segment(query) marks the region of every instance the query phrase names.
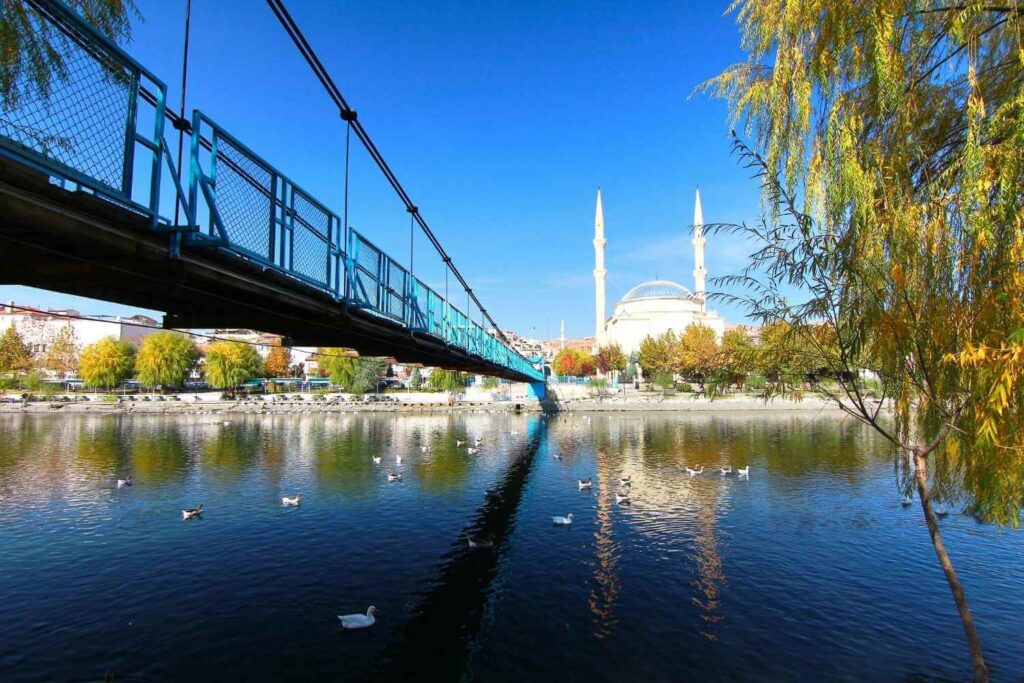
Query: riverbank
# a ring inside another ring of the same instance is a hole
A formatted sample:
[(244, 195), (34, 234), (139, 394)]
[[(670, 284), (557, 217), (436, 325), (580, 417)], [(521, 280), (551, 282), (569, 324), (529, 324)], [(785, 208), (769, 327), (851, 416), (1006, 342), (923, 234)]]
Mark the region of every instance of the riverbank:
[(296, 415), (350, 413), (452, 413), (475, 412), (495, 413), (512, 412), (579, 412), (583, 413), (628, 412), (706, 412), (710, 413), (759, 412), (843, 413), (836, 406), (818, 397), (809, 397), (799, 402), (775, 398), (768, 401), (752, 396), (722, 398), (711, 401), (690, 396), (663, 397), (654, 395), (637, 394), (600, 400), (589, 398), (539, 402), (533, 399), (509, 401), (458, 402), (453, 404), (393, 401), (339, 402), (301, 400), (284, 402), (203, 400), (199, 401), (127, 401), (119, 403), (97, 400), (58, 402), (0, 403), (0, 414), (88, 414), (111, 415), (137, 414), (160, 415), (233, 415), (250, 414), (273, 415)]

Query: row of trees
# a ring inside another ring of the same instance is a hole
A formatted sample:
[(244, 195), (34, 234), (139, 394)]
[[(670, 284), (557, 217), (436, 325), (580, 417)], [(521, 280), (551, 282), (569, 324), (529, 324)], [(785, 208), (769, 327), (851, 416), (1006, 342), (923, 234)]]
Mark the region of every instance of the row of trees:
[(711, 396), (723, 394), (733, 387), (742, 388), (757, 378), (756, 386), (769, 396), (819, 385), (821, 380), (840, 379), (831, 373), (828, 356), (837, 347), (826, 326), (808, 323), (797, 326), (784, 321), (774, 321), (763, 326), (756, 341), (746, 329), (739, 328), (726, 331), (720, 343), (711, 328), (697, 323), (691, 324), (680, 334), (670, 331), (643, 339), (635, 358), (627, 358), (617, 343), (603, 346), (593, 355), (574, 349), (564, 349), (554, 358), (553, 369), (559, 375), (588, 376), (616, 371), (627, 374), (635, 362), (647, 379), (659, 386), (670, 387), (677, 378), (698, 383)]
[[(180, 387), (198, 369), (209, 386), (222, 389), (234, 388), (253, 378), (288, 376), (293, 369), (291, 350), (277, 342), (264, 360), (253, 345), (235, 341), (223, 340), (212, 343), (202, 352), (188, 336), (174, 332), (161, 332), (145, 337), (138, 348), (127, 342), (109, 336), (79, 350), (71, 326), (64, 327), (42, 357), (38, 359), (12, 324), (0, 338), (0, 375), (18, 376), (42, 369), (61, 376), (77, 374), (89, 388), (112, 388), (133, 377), (144, 386)], [(360, 393), (374, 389), (385, 367), (383, 359), (350, 357), (345, 349), (320, 348), (317, 357), (321, 375), (348, 391)]]
[(604, 374), (615, 371), (621, 372), (626, 370), (628, 366), (628, 360), (619, 344), (609, 344), (599, 348), (594, 355), (577, 349), (571, 348), (562, 349), (555, 357), (552, 367), (556, 374), (566, 376), (590, 376), (596, 371)]

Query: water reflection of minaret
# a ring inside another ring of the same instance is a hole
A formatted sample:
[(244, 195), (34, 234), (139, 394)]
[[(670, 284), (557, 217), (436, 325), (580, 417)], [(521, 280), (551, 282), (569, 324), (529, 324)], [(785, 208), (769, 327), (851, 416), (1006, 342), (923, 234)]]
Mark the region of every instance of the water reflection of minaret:
[(694, 536), (696, 575), (696, 586), (700, 592), (694, 599), (694, 603), (702, 610), (701, 617), (706, 624), (702, 634), (709, 640), (717, 640), (716, 625), (724, 619), (724, 615), (720, 613), (720, 589), (727, 586), (723, 562), (718, 550), (717, 523), (717, 510), (719, 499), (725, 487), (720, 485), (705, 486), (699, 485), (693, 487), (697, 514), (697, 529)]
[(622, 457), (622, 448), (614, 448), (616, 455), (610, 456), (611, 441), (601, 439), (600, 432), (604, 424), (594, 424), (592, 428), (597, 472), (597, 501), (595, 543), (596, 566), (595, 571), (596, 586), (591, 591), (589, 597), (590, 608), (595, 617), (595, 637), (603, 638), (611, 634), (617, 622), (614, 609), (619, 593), (618, 565), (621, 553), (621, 545), (612, 538), (613, 525), (612, 520), (615, 493), (619, 477), (614, 463)]

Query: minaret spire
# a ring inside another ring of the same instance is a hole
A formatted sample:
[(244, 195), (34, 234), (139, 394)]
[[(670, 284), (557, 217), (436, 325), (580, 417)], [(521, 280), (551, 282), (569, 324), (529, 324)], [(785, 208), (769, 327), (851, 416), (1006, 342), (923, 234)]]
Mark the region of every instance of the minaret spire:
[(696, 190), (693, 225), (693, 237), (692, 242), (694, 249), (694, 261), (695, 267), (693, 273), (695, 284), (695, 295), (700, 299), (702, 310), (706, 310), (706, 270), (704, 264), (704, 248), (706, 241), (703, 235), (703, 218), (699, 187)]
[(596, 321), (595, 336), (595, 342), (598, 347), (605, 343), (605, 281), (607, 273), (605, 266), (604, 250), (606, 242), (604, 235), (604, 222), (601, 191), (599, 187), (597, 191), (595, 218), (595, 234), (593, 242), (595, 250), (595, 266), (593, 271), (595, 282)]

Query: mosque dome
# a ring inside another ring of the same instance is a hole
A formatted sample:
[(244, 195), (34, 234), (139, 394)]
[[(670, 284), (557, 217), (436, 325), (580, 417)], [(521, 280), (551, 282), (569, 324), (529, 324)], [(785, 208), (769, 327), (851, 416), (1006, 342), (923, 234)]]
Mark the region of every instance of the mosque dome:
[(667, 280), (653, 280), (636, 285), (624, 295), (621, 302), (626, 302), (644, 299), (662, 298), (691, 299), (693, 295), (687, 288), (675, 282)]

